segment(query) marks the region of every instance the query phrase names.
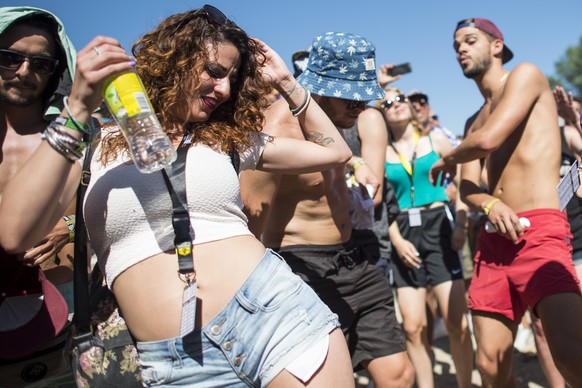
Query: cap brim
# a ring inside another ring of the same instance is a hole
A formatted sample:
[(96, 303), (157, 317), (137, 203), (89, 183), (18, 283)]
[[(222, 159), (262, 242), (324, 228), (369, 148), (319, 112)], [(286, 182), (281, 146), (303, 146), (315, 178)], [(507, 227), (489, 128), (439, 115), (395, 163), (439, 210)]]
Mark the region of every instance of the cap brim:
[(504, 47), (502, 53), (502, 63), (504, 64), (508, 62), (512, 59), (514, 55), (512, 51), (504, 44)]
[(42, 286), (44, 300), (38, 314), (23, 325), (15, 329), (0, 332), (0, 359), (4, 359), (15, 360), (26, 356), (36, 351), (45, 344), (56, 337), (66, 324), (68, 319), (68, 309), (67, 304), (64, 298), (58, 290), (51, 282), (47, 280), (42, 270), (38, 269), (38, 279)]
[(385, 93), (378, 83), (376, 78), (369, 80), (355, 80), (341, 79), (329, 77), (315, 73), (307, 69), (297, 78), (298, 82), (312, 93), (321, 96), (358, 101), (367, 101), (380, 100), (384, 98)]

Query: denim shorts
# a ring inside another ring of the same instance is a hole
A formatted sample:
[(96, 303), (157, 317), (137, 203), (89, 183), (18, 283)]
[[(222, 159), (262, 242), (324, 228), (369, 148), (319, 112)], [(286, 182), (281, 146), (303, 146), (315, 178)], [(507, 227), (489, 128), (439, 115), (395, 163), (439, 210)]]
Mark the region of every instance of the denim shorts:
[(310, 287), (294, 274), (280, 256), (268, 249), (260, 262), (226, 307), (204, 327), (183, 338), (173, 338), (167, 340), (137, 343), (144, 386), (251, 387), (264, 387), (290, 363), (339, 325), (338, 317), (324, 304)]

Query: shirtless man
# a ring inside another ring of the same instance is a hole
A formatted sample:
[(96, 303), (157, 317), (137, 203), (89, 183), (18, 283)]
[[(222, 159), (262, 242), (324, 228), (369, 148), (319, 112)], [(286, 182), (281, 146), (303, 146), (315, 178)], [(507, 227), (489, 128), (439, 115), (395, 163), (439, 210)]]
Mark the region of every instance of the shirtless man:
[[(477, 346), (477, 364), (485, 387), (516, 387), (511, 371), (512, 346), (518, 325), (527, 307), (540, 318), (544, 326), (552, 355), (561, 373), (573, 388), (582, 386), (582, 299), (571, 256), (571, 236), (565, 213), (560, 212), (557, 189), (561, 144), (556, 105), (552, 91), (543, 73), (531, 63), (518, 64), (510, 73), (502, 66), (514, 56), (504, 43), (501, 31), (490, 20), (476, 18), (460, 21), (454, 33), (454, 47), (457, 58), (466, 77), (474, 80), (485, 100), (484, 105), (467, 123), (465, 141), (436, 163), (430, 172), (434, 183), (441, 172), (455, 173), (456, 163), (463, 163), (461, 190), (464, 201), (470, 206), (484, 212), (495, 230), (489, 234), (482, 227), (479, 238), (479, 248), (475, 257), (475, 270), (469, 294), (469, 307), (472, 311)], [(480, 158), (485, 158), (490, 192), (484, 193), (480, 187)], [(528, 219), (521, 222), (520, 217)]]
[[(345, 177), (345, 168), (341, 167), (319, 173), (292, 175), (280, 175), (255, 171), (241, 173), (241, 193), (249, 219), (251, 230), (269, 247), (277, 249), (294, 271), (305, 280), (339, 317), (351, 354), (354, 369), (366, 368), (377, 387), (411, 387), (413, 380), (413, 369), (407, 356), (404, 336), (395, 316), (390, 287), (383, 276), (364, 252), (364, 247), (351, 238), (352, 226), (350, 219), (348, 193)], [(346, 33), (326, 33), (314, 39), (307, 67), (298, 79), (340, 130), (352, 127), (368, 101), (383, 98), (384, 94), (376, 79), (375, 50), (373, 45), (363, 37)], [(266, 113), (265, 133), (277, 136), (298, 136), (297, 128), (302, 124), (283, 103), (274, 103)], [(376, 190), (380, 184), (362, 158), (352, 158), (347, 166), (357, 171), (356, 178), (361, 185), (372, 184)]]
[[(62, 103), (62, 93), (53, 100), (49, 100), (59, 87), (62, 77), (74, 67), (74, 50), (59, 21), (51, 13), (31, 7), (1, 7), (0, 15), (0, 200), (5, 187), (19, 169), (29, 158), (41, 142), (41, 133), (46, 128), (50, 116), (59, 114), (62, 106), (54, 106)], [(32, 339), (19, 338), (15, 331), (4, 326), (8, 321), (7, 316), (13, 317), (9, 305), (25, 306), (32, 301), (23, 300), (33, 287), (24, 280), (27, 275), (36, 276), (35, 267), (41, 267), (48, 279), (57, 286), (67, 301), (71, 314), (73, 306), (72, 246), (68, 226), (65, 220), (60, 220), (53, 230), (32, 249), (17, 255), (8, 254), (0, 246), (0, 291), (10, 297), (0, 299), (0, 359), (22, 358), (35, 351), (56, 347), (55, 343), (64, 345), (65, 335), (60, 336), (49, 343), (38, 343)], [(2, 369), (0, 380), (7, 384), (23, 385), (22, 378), (31, 383), (39, 378), (52, 376), (62, 355), (55, 351), (49, 354), (58, 361), (43, 361), (34, 373), (25, 377), (27, 358)], [(29, 318), (24, 311), (15, 311), (19, 319), (17, 328), (24, 326)], [(70, 205), (68, 214), (74, 214), (74, 204)], [(65, 380), (73, 381), (71, 376), (65, 376)], [(43, 383), (57, 382), (44, 379)]]

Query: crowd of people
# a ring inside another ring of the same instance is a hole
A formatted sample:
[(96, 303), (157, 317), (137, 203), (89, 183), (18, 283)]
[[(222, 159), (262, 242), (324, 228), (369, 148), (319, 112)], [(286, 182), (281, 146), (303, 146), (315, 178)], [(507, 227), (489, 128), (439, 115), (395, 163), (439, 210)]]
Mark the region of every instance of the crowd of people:
[[(143, 386), (354, 387), (354, 372), (365, 369), (375, 387), (434, 387), (432, 340), (433, 323), (442, 321), (448, 334), (458, 387), (471, 387), (472, 370), (477, 367), (484, 387), (517, 386), (511, 371), (513, 342), (525, 312), (531, 313), (541, 364), (552, 386), (582, 387), (582, 299), (579, 278), (582, 274), (582, 200), (575, 194), (563, 211), (556, 185), (581, 158), (580, 100), (559, 86), (552, 90), (545, 76), (531, 63), (520, 63), (509, 72), (503, 65), (514, 57), (498, 27), (490, 19), (464, 19), (452, 28), (455, 55), (464, 75), (476, 83), (485, 104), (468, 120), (461, 139), (442, 125), (430, 107), (428, 94), (418, 89), (405, 93), (393, 85), (404, 75), (390, 76), (391, 64), (376, 64), (376, 46), (365, 37), (345, 31), (321, 32), (307, 50), (296, 53), (291, 71), (274, 49), (246, 32), (213, 5), (171, 15), (136, 41), (129, 53), (114, 37), (97, 36), (77, 53), (56, 14), (33, 7), (0, 7), (0, 118), (2, 147), (0, 173), (0, 382), (17, 386), (73, 386), (78, 381), (62, 356), (74, 314), (72, 257), (77, 189), (83, 176), (83, 155), (90, 155), (90, 178), (82, 208), (91, 250), (135, 342)], [(130, 149), (117, 123), (103, 119), (102, 89), (112, 77), (133, 70), (140, 76), (163, 129), (180, 155), (168, 174), (184, 188), (192, 254), (184, 255), (175, 240), (172, 193), (162, 172), (140, 173), (132, 162)]]

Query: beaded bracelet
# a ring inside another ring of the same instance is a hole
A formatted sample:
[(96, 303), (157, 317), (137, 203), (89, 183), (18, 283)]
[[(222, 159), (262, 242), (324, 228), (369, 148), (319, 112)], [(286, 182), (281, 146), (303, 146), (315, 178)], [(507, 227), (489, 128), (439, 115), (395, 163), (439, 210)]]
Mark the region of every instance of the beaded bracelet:
[(290, 110), (293, 116), (296, 117), (298, 116), (305, 111), (310, 101), (311, 97), (311, 95), (309, 91), (304, 87), (301, 88), (304, 90), (305, 96), (304, 94), (304, 99), (301, 104), (297, 107), (293, 109), (290, 106)]

